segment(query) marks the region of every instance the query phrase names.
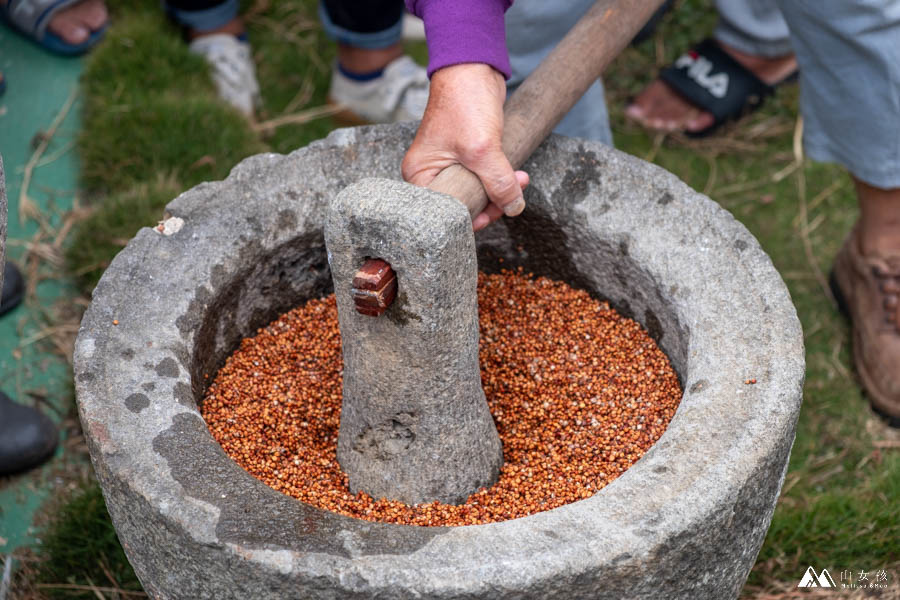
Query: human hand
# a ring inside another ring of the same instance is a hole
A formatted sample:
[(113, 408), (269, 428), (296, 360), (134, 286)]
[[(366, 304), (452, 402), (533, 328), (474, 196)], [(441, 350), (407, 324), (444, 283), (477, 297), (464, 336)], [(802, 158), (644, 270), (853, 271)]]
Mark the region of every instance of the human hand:
[(514, 171), (502, 150), (503, 112), (506, 90), (503, 75), (488, 65), (479, 63), (464, 63), (443, 68), (432, 74), (428, 103), (416, 136), (401, 165), (402, 176), (405, 180), (416, 185), (427, 186), (446, 167), (459, 163), (477, 175), (481, 181), (490, 201), (483, 212), (473, 217), (473, 228), (478, 231), (503, 215), (514, 216), (522, 212), (525, 206), (522, 190), (528, 185), (528, 175), (523, 171)]

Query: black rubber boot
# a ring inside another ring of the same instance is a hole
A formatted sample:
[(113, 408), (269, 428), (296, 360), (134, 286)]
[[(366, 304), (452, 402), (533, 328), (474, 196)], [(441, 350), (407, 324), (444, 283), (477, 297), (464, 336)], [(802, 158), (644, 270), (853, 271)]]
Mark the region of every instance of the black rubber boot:
[(40, 464), (51, 456), (57, 444), (58, 436), (57, 429), (50, 419), (35, 409), (14, 402), (4, 393), (0, 391), (0, 475), (6, 475), (27, 470)]
[(4, 269), (2, 288), (2, 292), (0, 292), (0, 316), (16, 307), (23, 299), (25, 288), (23, 277), (17, 268), (12, 264), (7, 262)]

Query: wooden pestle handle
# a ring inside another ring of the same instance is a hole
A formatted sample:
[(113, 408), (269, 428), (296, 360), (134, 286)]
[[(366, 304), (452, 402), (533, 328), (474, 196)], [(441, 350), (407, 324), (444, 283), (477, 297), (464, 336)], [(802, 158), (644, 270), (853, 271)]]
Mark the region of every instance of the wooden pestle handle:
[[(597, 0), (594, 4), (543, 61), (524, 81), (505, 103), (502, 144), (503, 150), (514, 169), (520, 167), (566, 114), (599, 77), (608, 65), (628, 44), (664, 0)], [(454, 196), (467, 206), (473, 218), (487, 206), (488, 199), (484, 189), (476, 175), (458, 163), (439, 172), (428, 188)]]

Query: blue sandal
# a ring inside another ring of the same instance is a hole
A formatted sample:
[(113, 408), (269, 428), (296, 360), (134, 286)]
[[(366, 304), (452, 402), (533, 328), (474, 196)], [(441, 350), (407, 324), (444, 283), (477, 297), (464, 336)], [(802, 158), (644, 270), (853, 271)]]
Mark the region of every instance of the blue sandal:
[(71, 56), (85, 53), (97, 43), (104, 36), (106, 25), (91, 33), (87, 40), (79, 44), (72, 44), (67, 42), (47, 29), (52, 18), (60, 11), (81, 1), (82, 0), (10, 0), (6, 5), (0, 5), (0, 18), (9, 24), (20, 33), (50, 51), (62, 55)]

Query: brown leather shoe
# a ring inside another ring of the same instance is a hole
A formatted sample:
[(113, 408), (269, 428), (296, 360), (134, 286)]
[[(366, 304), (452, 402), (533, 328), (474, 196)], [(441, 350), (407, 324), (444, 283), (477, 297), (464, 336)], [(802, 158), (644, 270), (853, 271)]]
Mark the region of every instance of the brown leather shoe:
[(892, 427), (900, 427), (900, 254), (889, 257), (864, 257), (859, 249), (857, 228), (854, 228), (836, 257), (831, 279), (832, 289), (841, 308), (852, 321), (853, 355), (854, 364), (863, 386), (868, 393), (873, 409), (886, 418)]

